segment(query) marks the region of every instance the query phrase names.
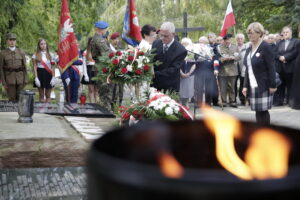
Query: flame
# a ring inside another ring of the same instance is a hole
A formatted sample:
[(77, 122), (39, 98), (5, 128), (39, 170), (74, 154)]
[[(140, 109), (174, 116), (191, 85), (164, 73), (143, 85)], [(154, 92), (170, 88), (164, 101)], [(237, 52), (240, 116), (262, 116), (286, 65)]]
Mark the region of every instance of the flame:
[(215, 134), (216, 144), (216, 155), (219, 161), (223, 166), (227, 170), (240, 178), (248, 180), (252, 178), (249, 168), (239, 157), (236, 152), (234, 148), (234, 137), (240, 137), (241, 124), (238, 120), (231, 116), (219, 111), (213, 109), (208, 106), (202, 106), (202, 110), (205, 116), (204, 121), (207, 127)]
[(216, 144), (216, 155), (218, 160), (226, 170), (239, 177), (246, 180), (255, 179), (280, 178), (286, 175), (288, 170), (288, 157), (290, 150), (290, 145), (287, 139), (282, 134), (270, 129), (260, 129), (251, 136), (250, 141), (250, 146), (247, 150), (245, 156), (245, 161), (241, 160), (237, 154), (234, 147), (234, 138), (239, 138), (241, 135), (241, 123), (233, 117), (204, 105), (202, 106), (202, 110), (205, 116), (204, 121), (207, 127), (215, 134)]
[(159, 153), (158, 159), (160, 166), (160, 168), (163, 174), (168, 177), (173, 178), (178, 178), (182, 177), (184, 172), (183, 168), (180, 164), (175, 158), (175, 157), (170, 154), (170, 153), (163, 151)]
[(245, 160), (251, 169), (253, 175), (258, 179), (276, 178), (280, 178), (286, 176), (288, 169), (288, 159), (291, 148), (290, 144), (286, 137), (279, 133), (271, 129), (260, 129), (253, 134), (250, 139), (250, 145), (246, 152), (245, 156)]

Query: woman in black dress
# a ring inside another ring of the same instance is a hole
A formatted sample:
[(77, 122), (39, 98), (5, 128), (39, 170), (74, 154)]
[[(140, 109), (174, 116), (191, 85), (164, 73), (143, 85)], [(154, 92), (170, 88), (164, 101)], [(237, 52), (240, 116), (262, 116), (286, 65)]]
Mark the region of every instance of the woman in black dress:
[(92, 58), (91, 53), (91, 45), (92, 37), (89, 37), (88, 39), (87, 48), (85, 52), (83, 54), (83, 76), (81, 82), (83, 84), (88, 86), (89, 95), (90, 103), (96, 103), (96, 101), (98, 94), (96, 87), (96, 81), (92, 79), (94, 78), (96, 73), (95, 62)]
[(47, 103), (51, 101), (50, 95), (51, 91), (55, 84), (55, 70), (54, 65), (55, 63), (52, 56), (50, 55), (48, 47), (46, 40), (42, 39), (41, 38), (38, 42), (37, 49), (33, 56), (32, 57), (32, 61), (34, 69), (35, 79), (34, 84), (37, 88), (38, 86), (39, 96), (40, 102), (45, 102)]
[(275, 77), (275, 56), (270, 46), (267, 42), (263, 41), (264, 32), (264, 28), (259, 22), (254, 22), (249, 25), (247, 29), (247, 34), (251, 45), (246, 51), (244, 59), (244, 63), (246, 67), (244, 85), (242, 93), (246, 96), (248, 92), (249, 93), (251, 109), (256, 112), (256, 121), (261, 124), (268, 125), (270, 124), (270, 115), (268, 110), (272, 108), (273, 98), (273, 93), (277, 90), (276, 86)]

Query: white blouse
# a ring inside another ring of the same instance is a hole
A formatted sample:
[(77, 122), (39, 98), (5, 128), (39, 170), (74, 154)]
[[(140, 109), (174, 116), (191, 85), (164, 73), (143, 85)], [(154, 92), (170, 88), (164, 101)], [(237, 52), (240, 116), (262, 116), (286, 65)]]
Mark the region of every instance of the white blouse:
[(257, 81), (253, 72), (253, 69), (251, 61), (252, 57), (256, 55), (256, 52), (258, 48), (261, 45), (258, 45), (258, 46), (255, 50), (250, 52), (248, 55), (247, 60), (248, 70), (250, 85), (251, 88), (255, 88), (258, 87)]
[[(51, 67), (51, 60), (48, 60), (46, 54), (46, 52), (42, 51), (41, 54), (42, 61), (44, 61), (47, 65), (47, 67), (48, 65), (50, 69)], [(37, 68), (44, 68), (44, 66), (39, 62), (37, 62)], [(36, 59), (36, 54), (33, 54), (32, 58), (35, 59)]]

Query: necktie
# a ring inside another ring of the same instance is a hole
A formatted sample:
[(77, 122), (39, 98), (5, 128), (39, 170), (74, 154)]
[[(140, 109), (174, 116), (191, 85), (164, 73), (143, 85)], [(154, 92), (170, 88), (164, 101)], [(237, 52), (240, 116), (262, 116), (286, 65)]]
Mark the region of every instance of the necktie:
[(163, 49), (163, 53), (166, 53), (168, 50), (168, 45), (164, 44)]

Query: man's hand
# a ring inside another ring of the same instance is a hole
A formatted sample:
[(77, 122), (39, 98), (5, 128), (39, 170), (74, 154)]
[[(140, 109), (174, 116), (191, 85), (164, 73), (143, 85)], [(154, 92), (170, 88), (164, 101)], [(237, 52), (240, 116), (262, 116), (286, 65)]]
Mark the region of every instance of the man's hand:
[(247, 96), (247, 91), (248, 89), (247, 88), (243, 88), (242, 92), (245, 97)]

